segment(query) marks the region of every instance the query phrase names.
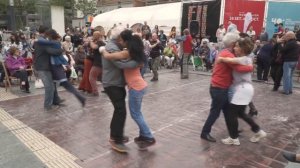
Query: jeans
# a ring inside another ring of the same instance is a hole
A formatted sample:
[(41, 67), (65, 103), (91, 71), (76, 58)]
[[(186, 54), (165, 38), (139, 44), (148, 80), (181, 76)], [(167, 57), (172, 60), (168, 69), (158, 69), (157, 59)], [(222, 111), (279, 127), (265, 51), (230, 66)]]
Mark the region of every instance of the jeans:
[(64, 87), (67, 91), (71, 93), (72, 93), (82, 104), (85, 99), (85, 97), (79, 93), (77, 89), (68, 81), (63, 81), (65, 82), (61, 82), (60, 85)]
[(141, 72), (141, 76), (144, 77), (145, 72), (146, 73), (148, 66), (149, 62), (148, 64), (148, 57), (147, 57), (144, 62), (144, 64), (140, 71)]
[(57, 92), (56, 86), (53, 81), (52, 76), (52, 75), (51, 71), (37, 71), (37, 74), (38, 76), (42, 81), (44, 85), (45, 91), (45, 95), (44, 106), (45, 108), (49, 108), (54, 104), (58, 105), (60, 100), (60, 99)]
[(129, 92), (129, 107), (131, 116), (138, 126), (140, 130), (140, 136), (146, 137), (149, 138), (153, 138), (152, 134), (150, 130), (145, 121), (141, 111), (142, 100), (144, 95), (146, 91), (146, 89), (141, 90), (139, 91), (132, 89), (130, 89)]
[(124, 129), (126, 117), (126, 102), (125, 104), (126, 92), (125, 87), (109, 86), (111, 87), (104, 87), (105, 91), (109, 97), (114, 107), (114, 111), (110, 126), (111, 131), (110, 136), (115, 139), (117, 143), (122, 143), (122, 139), (124, 135)]
[(283, 67), (283, 89), (286, 94), (288, 94), (292, 92), (293, 84), (293, 73), (296, 67), (297, 63), (298, 62), (284, 62)]
[(230, 137), (234, 139), (238, 138), (239, 135), (238, 130), (238, 117), (239, 117), (249, 124), (251, 126), (251, 130), (256, 133), (260, 130), (260, 128), (254, 121), (250, 116), (245, 113), (246, 105), (238, 105), (230, 104), (229, 106), (228, 115), (225, 115), (226, 124), (227, 124)]
[(227, 115), (228, 111), (228, 104), (229, 106), (228, 97), (228, 89), (225, 89), (211, 86), (210, 89), (210, 94), (212, 101), (209, 115), (203, 127), (201, 135), (205, 135), (210, 134), (212, 126), (218, 118), (220, 114), (221, 110), (223, 110), (224, 116)]

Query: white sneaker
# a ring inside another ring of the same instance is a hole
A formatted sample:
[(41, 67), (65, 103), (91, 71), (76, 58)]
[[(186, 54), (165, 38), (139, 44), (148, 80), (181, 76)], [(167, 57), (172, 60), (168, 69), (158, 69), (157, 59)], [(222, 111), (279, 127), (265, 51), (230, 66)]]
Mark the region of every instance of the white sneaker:
[(250, 141), (254, 143), (257, 142), (262, 138), (266, 137), (267, 135), (267, 133), (262, 130), (258, 131), (260, 132), (255, 133), (255, 135), (254, 136), (250, 138)]
[(234, 139), (230, 138), (232, 137), (227, 137), (229, 138), (223, 139), (221, 140), (223, 144), (230, 145), (238, 145), (236, 146), (240, 145), (240, 143), (238, 138)]

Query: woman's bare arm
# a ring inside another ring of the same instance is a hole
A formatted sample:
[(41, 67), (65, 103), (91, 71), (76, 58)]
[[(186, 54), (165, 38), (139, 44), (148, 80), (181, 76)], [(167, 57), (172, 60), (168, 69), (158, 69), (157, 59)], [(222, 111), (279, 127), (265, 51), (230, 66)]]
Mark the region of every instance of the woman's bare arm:
[(218, 63), (223, 63), (221, 62), (232, 64), (240, 64), (240, 61), (238, 57), (234, 58), (230, 58), (226, 57), (227, 58), (222, 57), (218, 57), (217, 61), (215, 62)]
[(129, 53), (127, 50), (122, 51), (118, 52), (110, 53), (105, 50), (102, 52), (104, 58), (111, 60), (127, 59), (130, 58)]

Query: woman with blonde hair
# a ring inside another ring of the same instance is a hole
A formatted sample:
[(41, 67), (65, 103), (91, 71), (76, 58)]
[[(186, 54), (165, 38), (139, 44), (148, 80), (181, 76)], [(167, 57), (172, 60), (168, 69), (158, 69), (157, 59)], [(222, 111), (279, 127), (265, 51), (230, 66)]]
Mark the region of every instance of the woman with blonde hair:
[(287, 95), (292, 94), (293, 86), (293, 73), (297, 65), (299, 54), (300, 47), (297, 43), (295, 33), (291, 31), (287, 32), (282, 38), (283, 39), (285, 44), (281, 51), (282, 55), (283, 65), (283, 91), (282, 93)]

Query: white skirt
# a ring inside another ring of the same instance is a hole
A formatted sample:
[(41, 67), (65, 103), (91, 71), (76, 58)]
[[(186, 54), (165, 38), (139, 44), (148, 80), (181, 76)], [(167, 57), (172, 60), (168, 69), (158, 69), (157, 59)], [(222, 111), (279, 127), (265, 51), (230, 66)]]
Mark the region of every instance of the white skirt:
[(254, 89), (251, 83), (240, 83), (240, 84), (232, 86), (230, 89), (231, 94), (232, 92), (232, 97), (233, 98), (229, 99), (231, 104), (240, 105), (248, 105), (252, 100), (254, 93)]

